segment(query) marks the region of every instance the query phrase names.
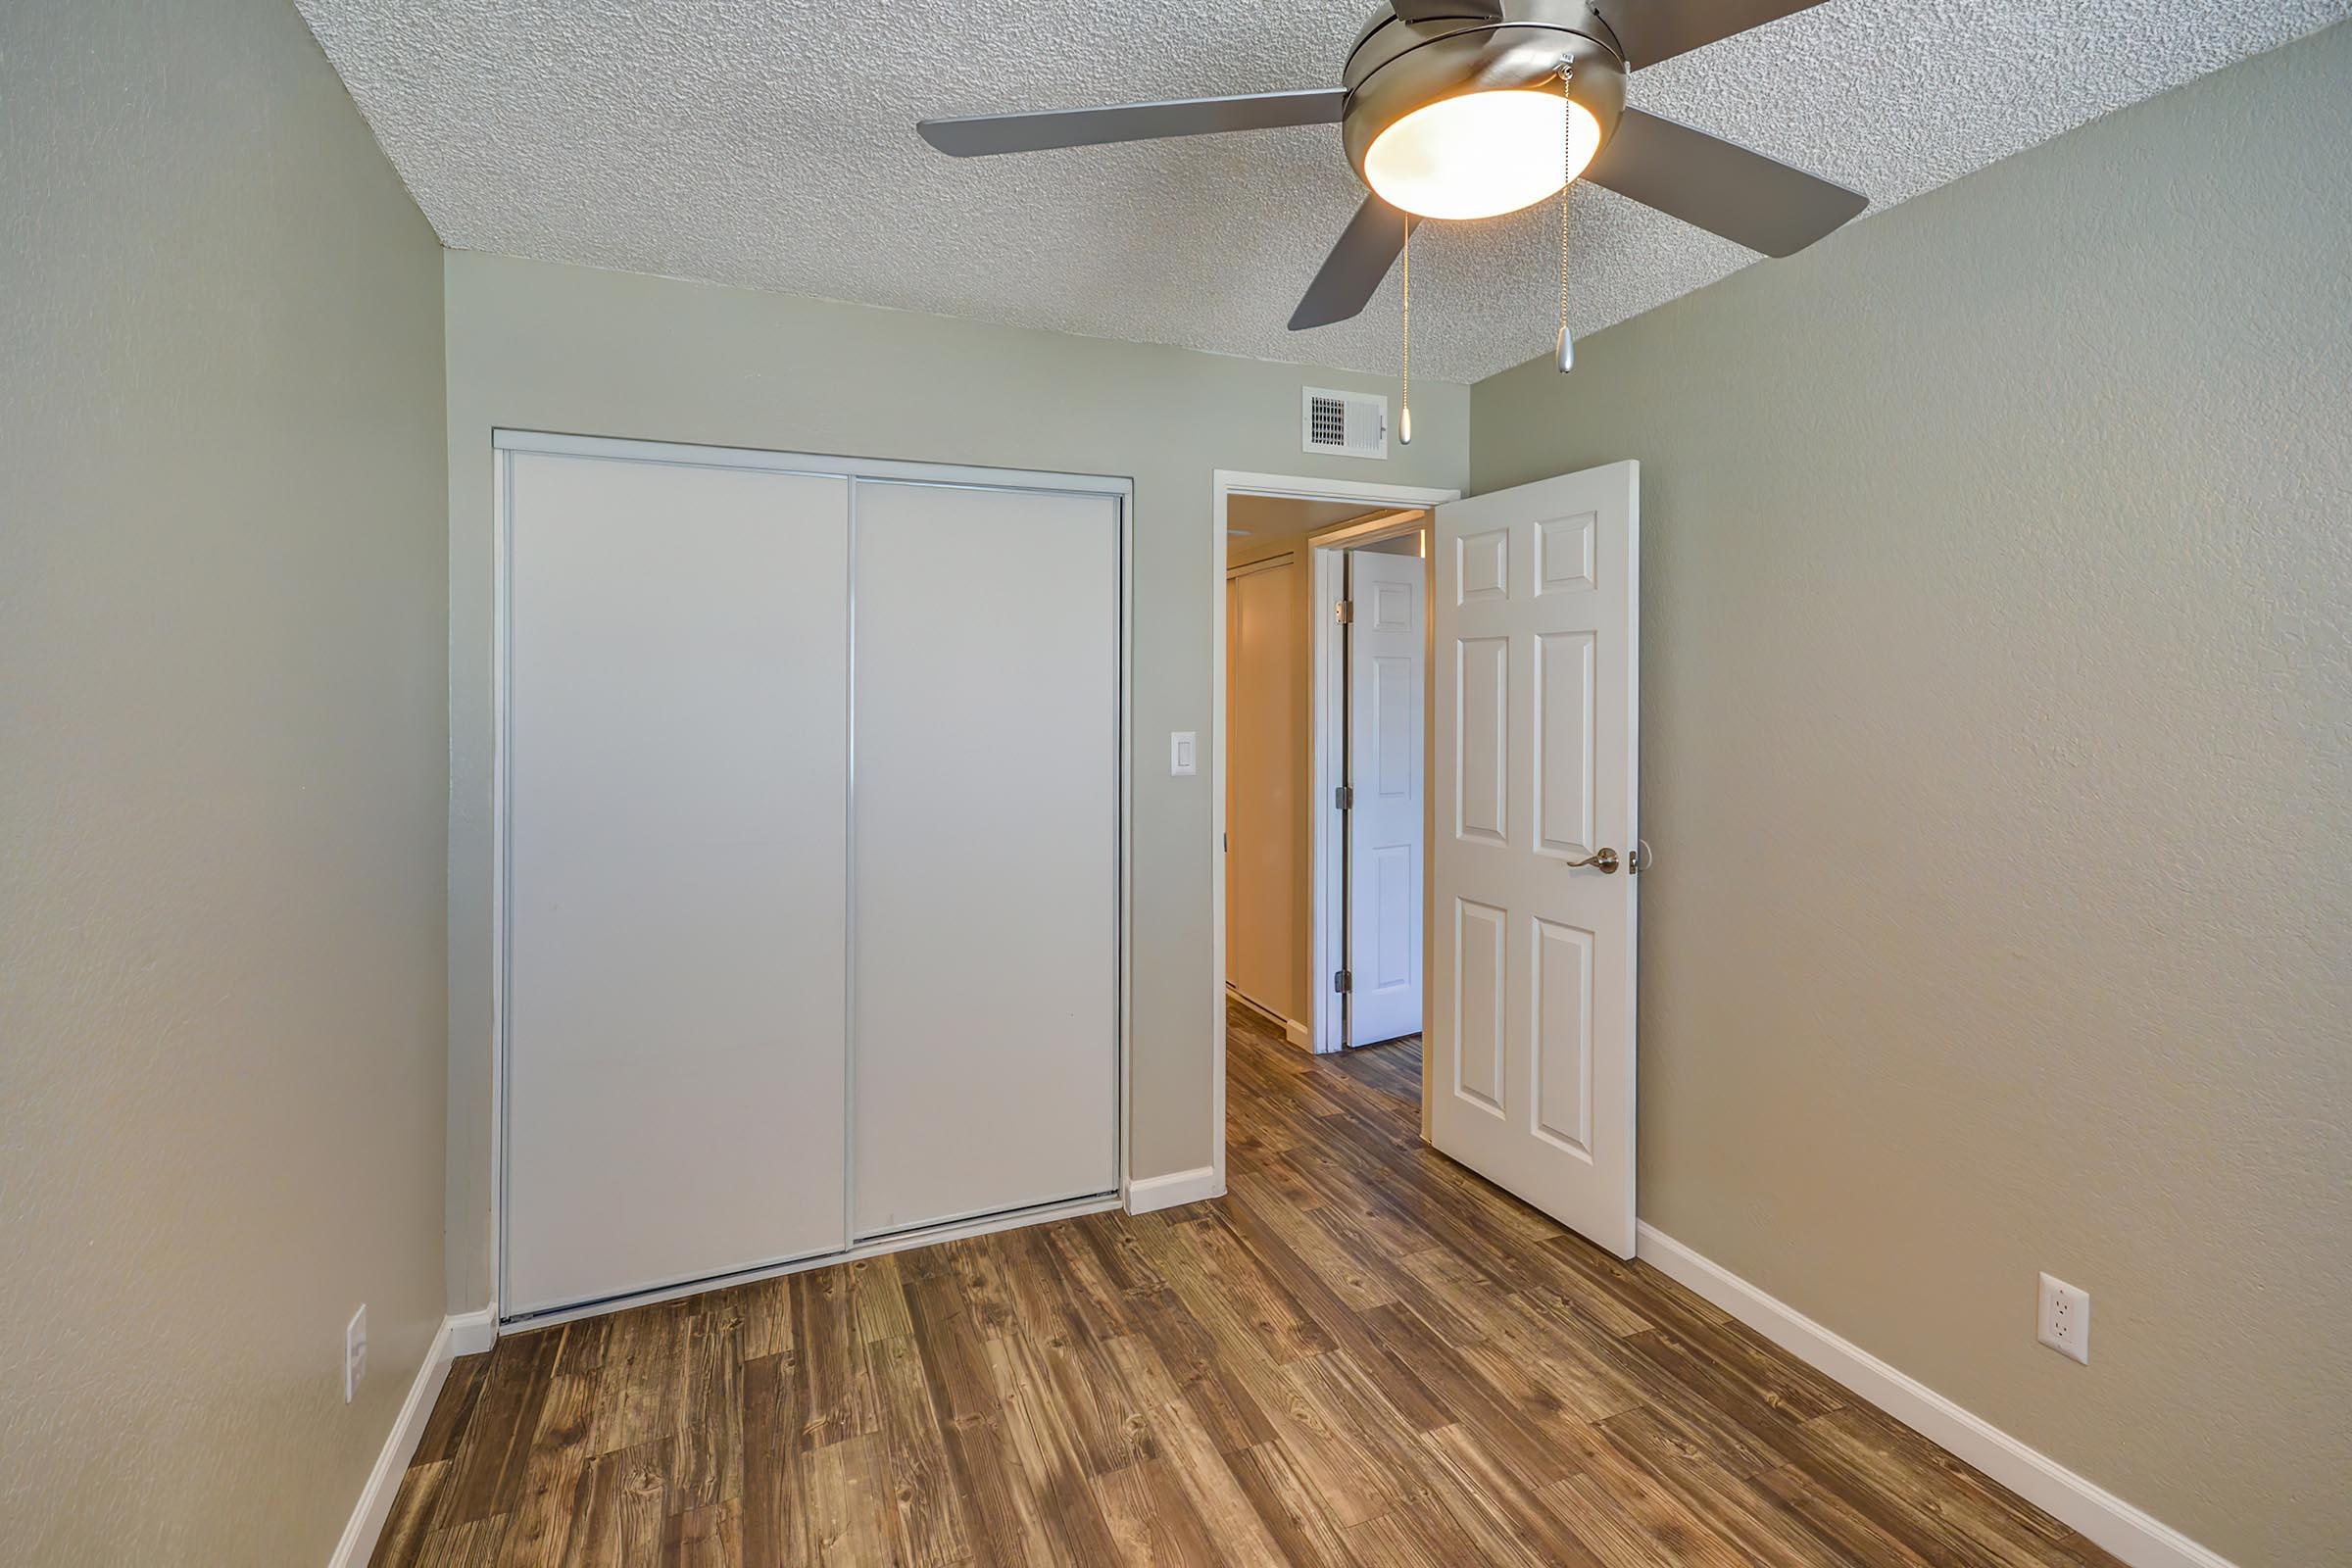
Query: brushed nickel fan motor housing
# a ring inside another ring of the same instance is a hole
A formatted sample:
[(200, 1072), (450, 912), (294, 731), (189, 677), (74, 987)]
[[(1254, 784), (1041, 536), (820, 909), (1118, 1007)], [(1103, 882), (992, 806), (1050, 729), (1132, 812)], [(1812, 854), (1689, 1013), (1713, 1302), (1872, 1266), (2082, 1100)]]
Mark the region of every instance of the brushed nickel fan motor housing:
[(1571, 97), (1594, 116), (1604, 148), (1624, 109), (1627, 61), (1592, 0), (1503, 0), (1500, 22), (1470, 17), (1405, 23), (1384, 2), (1373, 12), (1344, 70), (1342, 83), (1348, 95), (1343, 126), (1344, 146), (1360, 180), (1369, 149), (1381, 133), (1409, 113), (1443, 99), (1479, 92), (1545, 87), (1557, 81), (1563, 61), (1571, 64)]

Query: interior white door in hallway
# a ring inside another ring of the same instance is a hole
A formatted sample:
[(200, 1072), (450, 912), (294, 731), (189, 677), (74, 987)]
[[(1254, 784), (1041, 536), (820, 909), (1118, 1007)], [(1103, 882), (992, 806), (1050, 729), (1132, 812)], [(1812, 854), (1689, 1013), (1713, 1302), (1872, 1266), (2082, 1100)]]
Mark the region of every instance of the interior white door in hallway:
[(1422, 1028), (1424, 760), (1425, 563), (1417, 556), (1355, 550), (1347, 553), (1348, 597), (1354, 610), (1348, 630), (1348, 887), (1347, 1045), (1361, 1047), (1416, 1033)]
[(1639, 526), (1637, 464), (1627, 462), (1444, 505), (1436, 512), (1437, 842), (1433, 858), (1435, 996), (1427, 1090), (1435, 1147), (1623, 1257), (1635, 1253), (1636, 915)]

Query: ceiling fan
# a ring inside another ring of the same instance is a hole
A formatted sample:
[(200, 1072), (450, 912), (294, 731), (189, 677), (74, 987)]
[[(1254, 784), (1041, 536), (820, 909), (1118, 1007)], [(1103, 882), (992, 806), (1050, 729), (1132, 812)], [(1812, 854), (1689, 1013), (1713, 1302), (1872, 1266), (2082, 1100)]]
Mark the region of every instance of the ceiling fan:
[(1290, 320), (1291, 330), (1326, 325), (1357, 315), (1380, 285), (1418, 220), (1494, 217), (1554, 195), (1579, 176), (1768, 255), (1790, 255), (1839, 226), (1867, 206), (1866, 197), (1730, 142), (1625, 104), (1627, 74), (1818, 4), (1821, 0), (1382, 0), (1353, 44), (1337, 87), (1027, 113), (933, 119), (918, 123), (920, 135), (942, 153), (969, 157), (1282, 126), (1339, 123), (1349, 162), (1370, 192), (1334, 246)]

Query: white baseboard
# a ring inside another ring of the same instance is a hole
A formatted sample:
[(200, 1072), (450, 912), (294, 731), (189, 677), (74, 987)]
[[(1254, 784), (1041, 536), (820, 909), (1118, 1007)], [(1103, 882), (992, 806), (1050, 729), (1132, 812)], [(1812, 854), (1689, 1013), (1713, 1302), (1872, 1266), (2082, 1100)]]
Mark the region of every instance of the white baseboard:
[(1777, 1345), (2058, 1519), (2134, 1568), (2234, 1568), (2229, 1560), (2034, 1448), (1644, 1222), (1638, 1226), (1638, 1256)]
[(444, 1321), (449, 1335), (451, 1356), (456, 1357), (484, 1352), (494, 1348), (497, 1340), (497, 1326), (494, 1308), (486, 1307), (471, 1312), (453, 1315)]
[(437, 1330), (331, 1557), (328, 1568), (363, 1568), (373, 1552), (404, 1475), (425, 1428), (455, 1356), (488, 1349), (495, 1341), (495, 1324), (488, 1310), (445, 1317)]
[(1126, 1208), (1133, 1215), (1224, 1196), (1225, 1188), (1212, 1165), (1130, 1181)]

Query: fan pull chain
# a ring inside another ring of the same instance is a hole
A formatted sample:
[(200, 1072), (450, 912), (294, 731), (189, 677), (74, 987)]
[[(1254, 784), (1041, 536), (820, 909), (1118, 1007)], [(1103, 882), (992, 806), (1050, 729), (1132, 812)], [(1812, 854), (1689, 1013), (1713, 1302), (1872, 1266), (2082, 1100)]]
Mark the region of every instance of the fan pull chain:
[(1571, 108), (1573, 58), (1562, 60), (1559, 72), (1563, 94), (1563, 158), (1564, 179), (1559, 198), (1559, 324), (1555, 347), (1556, 368), (1564, 373), (1573, 369), (1574, 348), (1569, 325), (1569, 200), (1576, 171), (1574, 155), (1574, 119)]
[(1402, 365), (1399, 432), (1400, 444), (1409, 446), (1412, 439), (1410, 409), (1410, 291), (1411, 279), (1410, 243), (1413, 225), (1411, 216), (1403, 216), (1404, 237), (1402, 247)]

